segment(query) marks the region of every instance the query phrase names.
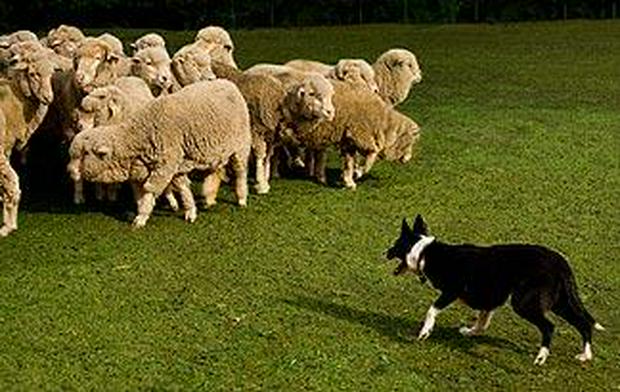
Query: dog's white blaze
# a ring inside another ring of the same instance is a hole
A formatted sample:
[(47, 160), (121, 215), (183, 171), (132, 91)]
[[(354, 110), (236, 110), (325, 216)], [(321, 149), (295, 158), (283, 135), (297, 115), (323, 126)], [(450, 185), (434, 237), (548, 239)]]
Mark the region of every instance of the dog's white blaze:
[(431, 306), (427, 312), (425, 320), (422, 328), (419, 333), (418, 338), (421, 340), (426, 339), (430, 334), (434, 326), (436, 317), (441, 311), (441, 310), (433, 306)]
[(534, 362), (535, 365), (543, 365), (548, 357), (550, 352), (548, 348), (543, 346), (540, 349), (538, 354)]
[(435, 237), (429, 236), (421, 236), (421, 239), (413, 246), (409, 252), (406, 257), (406, 261), (409, 268), (414, 271), (418, 272), (422, 271), (423, 266), (421, 262), (420, 257), (425, 248), (432, 243), (435, 239)]

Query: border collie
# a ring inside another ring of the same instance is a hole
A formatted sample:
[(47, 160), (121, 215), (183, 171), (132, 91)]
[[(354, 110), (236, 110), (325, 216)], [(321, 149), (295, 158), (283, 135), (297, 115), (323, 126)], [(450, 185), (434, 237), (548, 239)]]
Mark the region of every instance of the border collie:
[(544, 364), (548, 356), (554, 326), (545, 316), (546, 312), (551, 311), (564, 319), (579, 331), (583, 340), (583, 352), (575, 357), (582, 362), (592, 360), (591, 340), (593, 327), (598, 330), (604, 330), (587, 311), (579, 298), (574, 277), (566, 259), (557, 252), (541, 246), (522, 244), (495, 245), (488, 247), (469, 245), (451, 245), (443, 243), (428, 235), (427, 226), (422, 217), (417, 215), (412, 230), (403, 218), (400, 236), (387, 252), (388, 259), (398, 258), (400, 262), (393, 275), (410, 272), (418, 275), (423, 282), (428, 279), (441, 294), (428, 310), (424, 323), (418, 335), (419, 341), (428, 338), (434, 326), (436, 316), (451, 303), (458, 299), (479, 312), (473, 327), (464, 327), (459, 330), (465, 336), (479, 335), (489, 327), (493, 311), (511, 298), (511, 306), (517, 314), (537, 327), (542, 335), (542, 345), (534, 362), (535, 366)]

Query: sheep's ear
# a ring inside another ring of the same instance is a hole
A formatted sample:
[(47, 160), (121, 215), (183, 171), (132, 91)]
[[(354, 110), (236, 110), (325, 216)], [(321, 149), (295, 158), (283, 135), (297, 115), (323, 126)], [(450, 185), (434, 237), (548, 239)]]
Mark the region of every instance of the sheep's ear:
[(120, 56), (118, 54), (111, 51), (108, 51), (106, 55), (106, 61), (113, 63), (115, 63), (119, 61), (120, 60)]
[(419, 214), (418, 214), (415, 219), (414, 223), (413, 232), (417, 234), (426, 235), (428, 232), (428, 228), (421, 215)]

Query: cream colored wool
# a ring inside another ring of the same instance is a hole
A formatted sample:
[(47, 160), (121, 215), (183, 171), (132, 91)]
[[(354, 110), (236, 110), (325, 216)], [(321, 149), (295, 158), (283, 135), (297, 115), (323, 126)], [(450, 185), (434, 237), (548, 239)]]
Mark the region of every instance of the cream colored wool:
[(53, 92), (51, 84), (51, 78), (54, 71), (53, 64), (43, 56), (35, 60), (23, 61), (11, 65), (10, 79), (0, 79), (0, 195), (3, 205), (3, 221), (0, 230), (0, 237), (6, 236), (11, 232), (17, 229), (17, 219), (18, 209), (21, 193), (18, 176), (10, 164), (10, 157), (14, 148), (24, 148), (35, 130), (38, 128), (53, 99)]
[(250, 121), (247, 106), (239, 90), (233, 83), (223, 80), (194, 83), (175, 93), (158, 98), (127, 120), (119, 124), (93, 128), (77, 135), (71, 145), (70, 152), (71, 161), (69, 167), (76, 167), (84, 180), (111, 183), (130, 180), (138, 185), (138, 213), (133, 224), (138, 227), (144, 226), (152, 211), (155, 200), (173, 180), (194, 170), (207, 173), (203, 187), (203, 191), (208, 206), (214, 204), (219, 186), (218, 172), (230, 163), (235, 173), (235, 190), (240, 207), (247, 205), (247, 168), (251, 145)]
[(47, 46), (52, 49), (58, 54), (71, 59), (81, 43), (85, 38), (85, 36), (77, 27), (65, 25), (63, 24), (54, 29), (51, 29), (47, 35), (42, 41)]
[(233, 42), (228, 32), (224, 29), (218, 26), (208, 26), (198, 31), (195, 39), (195, 43), (202, 47), (211, 56), (212, 60), (219, 61), (234, 67), (237, 68), (237, 66), (233, 56), (234, 48)]
[(168, 94), (180, 90), (180, 86), (172, 72), (171, 65), (171, 59), (165, 47), (148, 47), (137, 52), (131, 59), (132, 63), (131, 70), (131, 74), (141, 78), (146, 81), (154, 95), (157, 96), (164, 94)]
[(131, 42), (130, 46), (132, 50), (132, 55), (143, 49), (151, 47), (161, 47), (165, 48), (166, 44), (165, 39), (160, 35), (156, 33), (149, 33), (142, 36), (132, 43)]
[(214, 80), (216, 77), (212, 70), (212, 64), (211, 56), (201, 46), (194, 43), (185, 45), (174, 54), (171, 65), (172, 71), (177, 81), (182, 87), (199, 81), (210, 80)]
[(408, 96), (413, 84), (419, 83), (422, 79), (422, 74), (415, 55), (406, 49), (390, 49), (378, 57), (372, 66), (375, 72), (375, 76), (379, 90), (379, 94), (383, 100), (393, 106), (403, 102)]

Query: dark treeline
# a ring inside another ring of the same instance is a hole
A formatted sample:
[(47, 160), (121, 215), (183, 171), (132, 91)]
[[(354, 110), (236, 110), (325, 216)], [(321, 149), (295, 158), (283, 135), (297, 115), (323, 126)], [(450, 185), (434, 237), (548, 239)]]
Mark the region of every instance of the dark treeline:
[(363, 23), (447, 23), (462, 22), (466, 23), (532, 20), (553, 20), (575, 18), (616, 18), (620, 0), (315, 0), (311, 1), (295, 0), (0, 0), (0, 31), (10, 31), (19, 29), (44, 30), (62, 23), (94, 27), (123, 27), (172, 29), (177, 30), (198, 28), (210, 24), (217, 24), (229, 28), (283, 27), (299, 26), (356, 24)]

